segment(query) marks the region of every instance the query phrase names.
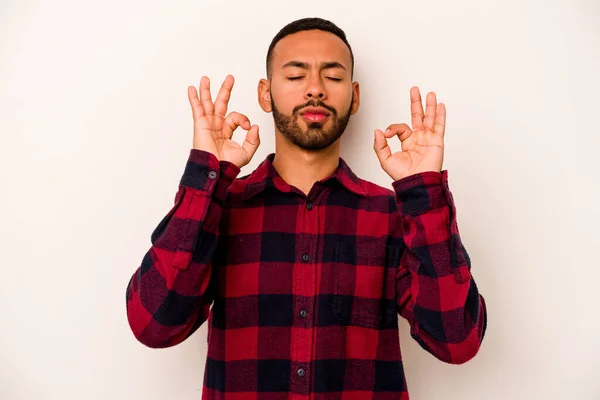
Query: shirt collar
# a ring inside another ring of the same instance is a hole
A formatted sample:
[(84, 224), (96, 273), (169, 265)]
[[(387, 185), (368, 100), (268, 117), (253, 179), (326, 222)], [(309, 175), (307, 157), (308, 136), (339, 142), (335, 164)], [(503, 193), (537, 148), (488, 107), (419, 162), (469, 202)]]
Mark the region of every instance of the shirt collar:
[[(272, 163), (276, 153), (271, 153), (265, 159), (246, 179), (246, 185), (244, 195), (244, 200), (247, 200), (270, 188), (275, 188), (284, 193), (291, 192), (291, 188), (276, 171)], [(364, 189), (360, 180), (353, 172), (345, 161), (340, 156), (338, 168), (332, 175), (320, 181), (327, 182), (331, 180), (336, 180), (347, 190), (359, 196), (367, 196), (366, 190)]]

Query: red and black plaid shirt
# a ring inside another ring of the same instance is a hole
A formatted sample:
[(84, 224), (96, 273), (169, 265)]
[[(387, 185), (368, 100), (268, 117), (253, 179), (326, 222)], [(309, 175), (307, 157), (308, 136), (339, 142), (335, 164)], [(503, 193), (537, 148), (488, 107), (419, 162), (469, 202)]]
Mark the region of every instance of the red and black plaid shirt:
[(398, 313), (410, 323), (412, 337), (426, 350), (446, 363), (465, 363), (477, 353), (486, 329), (486, 305), (471, 275), (470, 259), (458, 233), (455, 208), (448, 184), (447, 171), (419, 173), (392, 183), (393, 191), (356, 177), (342, 158), (335, 174), (314, 184), (308, 195), (287, 184), (272, 167), (273, 153), (251, 175), (237, 179), (240, 169), (231, 163), (219, 161), (212, 154), (192, 148), (172, 208), (151, 234), (152, 245), (129, 282), (126, 293), (128, 322), (135, 337), (147, 347), (162, 348), (176, 345), (190, 336), (208, 319), (208, 346), (202, 398), (234, 400), (267, 399), (409, 399), (399, 343)]

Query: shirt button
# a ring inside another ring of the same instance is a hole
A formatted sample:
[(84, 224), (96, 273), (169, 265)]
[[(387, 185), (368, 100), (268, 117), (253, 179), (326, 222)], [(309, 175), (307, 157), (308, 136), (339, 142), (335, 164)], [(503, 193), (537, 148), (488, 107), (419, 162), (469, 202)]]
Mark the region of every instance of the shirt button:
[(217, 175), (216, 171), (211, 171), (208, 173), (208, 177), (211, 179), (215, 179), (217, 176)]
[(305, 370), (303, 368), (299, 368), (297, 371), (297, 375), (301, 377), (305, 376)]
[(306, 310), (305, 311), (304, 309), (300, 311), (300, 316), (303, 318), (307, 317), (308, 314)]
[(313, 205), (312, 203), (308, 203), (307, 206), (308, 210), (312, 210), (313, 209)]
[(308, 254), (307, 255), (306, 253), (302, 255), (302, 259), (304, 262), (308, 262), (310, 258)]

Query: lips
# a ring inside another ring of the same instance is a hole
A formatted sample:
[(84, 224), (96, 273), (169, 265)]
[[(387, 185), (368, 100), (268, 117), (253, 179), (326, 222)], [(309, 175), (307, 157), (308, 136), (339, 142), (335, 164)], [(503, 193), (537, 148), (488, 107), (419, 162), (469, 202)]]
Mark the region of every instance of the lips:
[(327, 117), (327, 115), (318, 113), (304, 113), (302, 115), (305, 120), (311, 122), (320, 122), (324, 121)]
[(304, 119), (308, 122), (321, 122), (325, 120), (331, 113), (326, 109), (321, 107), (308, 107), (303, 109), (300, 113)]

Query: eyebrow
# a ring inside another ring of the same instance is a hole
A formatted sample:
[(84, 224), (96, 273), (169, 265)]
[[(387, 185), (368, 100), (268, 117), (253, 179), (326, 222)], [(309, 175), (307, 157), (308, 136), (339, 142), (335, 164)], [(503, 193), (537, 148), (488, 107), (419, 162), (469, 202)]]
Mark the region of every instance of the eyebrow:
[[(339, 68), (346, 70), (346, 66), (345, 68), (341, 63), (333, 61), (329, 62), (325, 62), (321, 63), (320, 70), (326, 69)], [(293, 60), (283, 65), (282, 68), (293, 67), (295, 67), (305, 69), (309, 69), (309, 67), (308, 63)]]

